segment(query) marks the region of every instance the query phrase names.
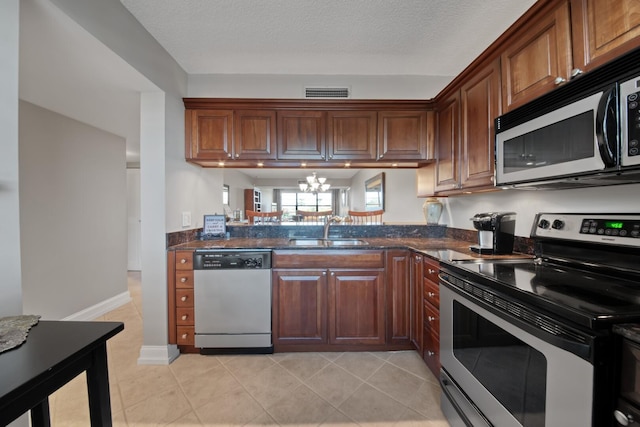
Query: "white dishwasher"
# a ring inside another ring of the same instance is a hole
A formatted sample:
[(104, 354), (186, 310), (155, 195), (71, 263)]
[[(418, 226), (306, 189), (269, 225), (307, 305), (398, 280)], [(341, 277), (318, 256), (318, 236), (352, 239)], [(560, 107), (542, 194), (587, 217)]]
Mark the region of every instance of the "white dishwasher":
[(200, 348), (200, 354), (243, 353), (273, 353), (271, 333), (271, 250), (260, 250), (217, 249), (213, 250), (196, 250), (194, 254), (194, 287), (195, 347)]

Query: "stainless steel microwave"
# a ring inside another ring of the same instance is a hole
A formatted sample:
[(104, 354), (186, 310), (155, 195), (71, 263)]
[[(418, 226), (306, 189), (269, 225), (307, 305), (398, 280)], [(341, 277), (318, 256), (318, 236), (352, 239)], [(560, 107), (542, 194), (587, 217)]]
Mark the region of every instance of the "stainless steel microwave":
[(553, 188), (573, 188), (634, 183), (640, 182), (640, 155), (638, 142), (640, 138), (640, 68), (630, 75), (630, 65), (638, 67), (640, 54), (640, 49), (590, 72), (543, 96), (496, 119), (495, 169), (497, 186), (510, 187)]

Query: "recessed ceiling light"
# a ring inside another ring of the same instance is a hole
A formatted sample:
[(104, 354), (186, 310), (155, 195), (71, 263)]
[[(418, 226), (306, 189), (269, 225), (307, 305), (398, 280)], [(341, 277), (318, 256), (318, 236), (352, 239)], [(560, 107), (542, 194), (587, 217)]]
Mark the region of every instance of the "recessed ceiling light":
[(345, 167), (349, 167), (352, 165), (349, 163), (345, 163), (344, 167), (345, 165)]
[(305, 167), (308, 165), (305, 163), (301, 163), (301, 167)]
[(225, 163), (221, 161), (221, 162), (218, 163), (218, 166), (223, 167), (225, 166)]
[(263, 167), (264, 165), (264, 163), (260, 162), (256, 165), (259, 167)]

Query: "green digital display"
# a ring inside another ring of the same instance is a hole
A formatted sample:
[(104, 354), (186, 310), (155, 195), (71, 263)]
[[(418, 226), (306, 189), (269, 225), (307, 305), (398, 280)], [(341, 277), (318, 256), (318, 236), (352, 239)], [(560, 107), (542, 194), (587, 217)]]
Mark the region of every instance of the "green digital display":
[(622, 229), (624, 224), (624, 223), (620, 221), (605, 221), (605, 228), (618, 229)]

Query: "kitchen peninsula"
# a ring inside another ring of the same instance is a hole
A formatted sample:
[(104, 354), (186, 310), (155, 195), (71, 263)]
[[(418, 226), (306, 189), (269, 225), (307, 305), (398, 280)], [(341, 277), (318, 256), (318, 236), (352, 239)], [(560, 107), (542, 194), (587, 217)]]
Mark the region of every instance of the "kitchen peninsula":
[[(194, 345), (193, 252), (199, 250), (268, 249), (272, 254), (272, 322), (274, 351), (332, 351), (417, 350), (435, 374), (439, 369), (438, 273), (440, 261), (493, 257), (474, 253), (469, 249), (476, 233), (451, 230), (444, 226), (408, 225), (386, 226), (333, 226), (327, 243), (321, 238), (303, 239), (321, 235), (322, 226), (230, 226), (232, 238), (211, 240), (191, 240), (168, 247), (169, 341), (178, 345), (182, 352), (199, 352)], [(518, 249), (527, 253), (526, 245)], [(515, 257), (523, 254), (498, 256)]]

